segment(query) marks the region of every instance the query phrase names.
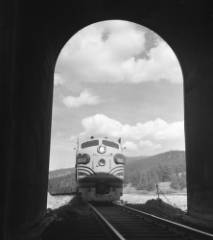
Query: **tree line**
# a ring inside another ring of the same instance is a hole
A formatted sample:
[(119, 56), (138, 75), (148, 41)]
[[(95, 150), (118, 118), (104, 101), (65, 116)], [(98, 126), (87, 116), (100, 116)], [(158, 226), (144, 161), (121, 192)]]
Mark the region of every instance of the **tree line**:
[[(183, 190), (186, 186), (186, 173), (185, 164), (181, 163), (177, 165), (161, 164), (161, 163), (156, 166), (146, 169), (146, 170), (138, 168), (134, 169), (130, 169), (127, 167), (125, 171), (125, 178), (124, 183), (129, 184), (138, 190), (145, 190), (150, 191), (155, 190), (157, 183), (162, 182), (170, 182), (170, 187), (176, 190)], [(52, 194), (69, 194), (76, 191), (76, 180), (75, 173), (73, 172), (67, 175), (49, 179), (48, 191)]]
[(60, 195), (67, 194), (71, 194), (71, 193), (76, 191), (76, 185), (75, 174), (74, 172), (67, 175), (53, 178), (49, 179), (48, 188), (48, 192), (53, 195)]
[(136, 169), (129, 171), (127, 170), (125, 173), (125, 182), (126, 184), (130, 184), (138, 190), (144, 190), (151, 191), (155, 189), (156, 188), (156, 184), (160, 182), (170, 182), (170, 187), (176, 190), (181, 190), (186, 187), (186, 173), (185, 164), (174, 165), (164, 164), (158, 164), (158, 166), (153, 167), (147, 170), (140, 169)]

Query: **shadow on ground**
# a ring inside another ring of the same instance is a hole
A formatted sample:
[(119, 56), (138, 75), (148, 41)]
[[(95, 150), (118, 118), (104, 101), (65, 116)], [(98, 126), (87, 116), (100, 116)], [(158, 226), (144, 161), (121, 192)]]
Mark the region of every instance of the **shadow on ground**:
[(47, 222), (49, 222), (48, 225), (41, 235), (42, 239), (43, 240), (57, 240), (74, 239), (78, 239), (78, 233), (83, 230), (83, 222), (87, 220), (90, 216), (91, 212), (90, 214), (89, 208), (87, 203), (81, 200), (82, 199), (76, 196), (67, 204), (54, 210), (48, 210), (46, 217), (45, 217)]
[[(75, 196), (69, 203), (56, 209), (52, 210), (48, 210), (44, 220), (45, 229), (41, 235), (42, 240), (57, 240), (78, 239), (83, 236), (83, 239), (87, 239), (87, 228), (93, 228), (93, 232), (97, 230), (102, 231), (99, 227), (95, 221), (88, 204), (84, 201), (78, 196)], [(188, 217), (186, 213), (180, 209), (172, 206), (164, 202), (160, 199), (153, 199), (148, 201), (144, 204), (126, 204), (129, 206), (158, 216), (164, 218), (177, 222), (191, 226), (205, 231), (212, 232), (209, 228), (205, 226), (201, 226), (198, 222), (194, 221)]]

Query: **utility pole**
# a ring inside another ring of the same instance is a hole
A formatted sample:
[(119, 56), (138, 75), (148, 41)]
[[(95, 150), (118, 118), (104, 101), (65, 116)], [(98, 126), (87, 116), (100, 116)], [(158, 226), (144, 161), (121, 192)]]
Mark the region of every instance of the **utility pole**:
[(157, 199), (161, 198), (159, 196), (160, 193), (159, 192), (159, 187), (158, 183), (156, 183), (156, 187), (157, 195)]

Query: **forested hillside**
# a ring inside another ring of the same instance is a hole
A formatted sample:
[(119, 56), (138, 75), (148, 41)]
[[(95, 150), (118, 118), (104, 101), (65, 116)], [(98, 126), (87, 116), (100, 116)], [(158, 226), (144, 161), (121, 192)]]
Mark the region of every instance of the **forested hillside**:
[[(134, 187), (139, 190), (145, 190), (150, 191), (154, 189), (156, 183), (161, 182), (171, 182), (170, 186), (174, 189), (180, 190), (186, 187), (186, 178), (185, 155), (185, 151), (171, 151), (167, 152), (153, 156), (147, 157), (128, 157), (125, 168), (125, 184), (130, 184)], [(75, 190), (76, 185), (75, 178), (75, 168), (70, 168), (68, 169), (61, 169), (53, 171), (49, 173), (49, 192), (52, 194), (66, 194), (70, 193)]]
[(186, 172), (185, 155), (185, 151), (171, 151), (168, 152), (149, 157), (142, 157), (132, 158), (128, 159), (126, 166), (125, 177), (125, 183), (129, 183), (137, 189), (140, 190), (152, 190), (155, 188), (155, 184), (159, 182), (171, 182), (171, 187), (175, 189), (182, 189), (186, 187)]
[(76, 168), (70, 168), (66, 169), (61, 169), (53, 171), (52, 170), (49, 174), (49, 177), (48, 192), (53, 195), (61, 194), (59, 195), (66, 194), (70, 194), (76, 190), (75, 170), (75, 169)]
[(75, 173), (75, 168), (65, 168), (67, 169), (62, 169), (54, 170), (49, 172), (49, 179), (56, 178), (68, 175)]

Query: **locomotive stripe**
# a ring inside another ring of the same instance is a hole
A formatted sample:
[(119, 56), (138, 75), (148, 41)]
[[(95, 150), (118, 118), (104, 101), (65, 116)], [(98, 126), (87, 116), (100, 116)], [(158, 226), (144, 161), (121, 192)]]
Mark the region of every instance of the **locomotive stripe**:
[(124, 166), (122, 165), (118, 165), (120, 166), (117, 166), (110, 170), (113, 171), (115, 169), (120, 168), (124, 168)]
[(124, 172), (124, 167), (120, 166), (115, 168), (114, 168), (108, 173), (112, 173), (116, 171), (117, 170), (123, 170)]
[(94, 171), (90, 168), (82, 166), (80, 166), (76, 169), (84, 169), (94, 173)]
[(84, 173), (91, 176), (91, 175), (95, 175), (87, 171), (81, 170), (77, 172), (79, 173), (77, 174), (82, 173)]
[(78, 169), (77, 173), (78, 172), (79, 173), (80, 172), (84, 172), (90, 174), (88, 175), (92, 175), (94, 174), (86, 169)]
[(94, 173), (90, 170), (85, 168), (78, 168), (77, 171), (82, 170), (86, 171), (90, 173)]
[(78, 172), (77, 176), (78, 174), (78, 177), (83, 175), (80, 175), (83, 173), (84, 176), (90, 176), (92, 174), (85, 172)]
[(78, 164), (77, 169), (86, 169), (90, 171), (94, 174), (96, 173), (89, 167), (83, 165), (79, 165)]
[(77, 170), (84, 170), (89, 172), (93, 174), (93, 171), (91, 169), (82, 167), (78, 167), (80, 168), (77, 168)]
[(124, 168), (117, 168), (115, 169), (114, 169), (110, 172), (114, 172), (120, 170), (124, 171)]
[(124, 173), (124, 171), (120, 170), (118, 170), (110, 174), (115, 175), (118, 173), (122, 173), (120, 172)]
[(113, 175), (119, 172), (125, 172), (122, 170), (119, 170), (115, 171), (109, 174)]
[(110, 173), (118, 169), (123, 169), (124, 171), (124, 167), (116, 167), (118, 168), (114, 168), (110, 170)]
[(78, 172), (78, 177), (87, 176), (91, 175), (90, 174), (83, 172)]
[(120, 173), (122, 173), (124, 176), (124, 172), (122, 171), (117, 171), (117, 172), (110, 174), (114, 176)]

